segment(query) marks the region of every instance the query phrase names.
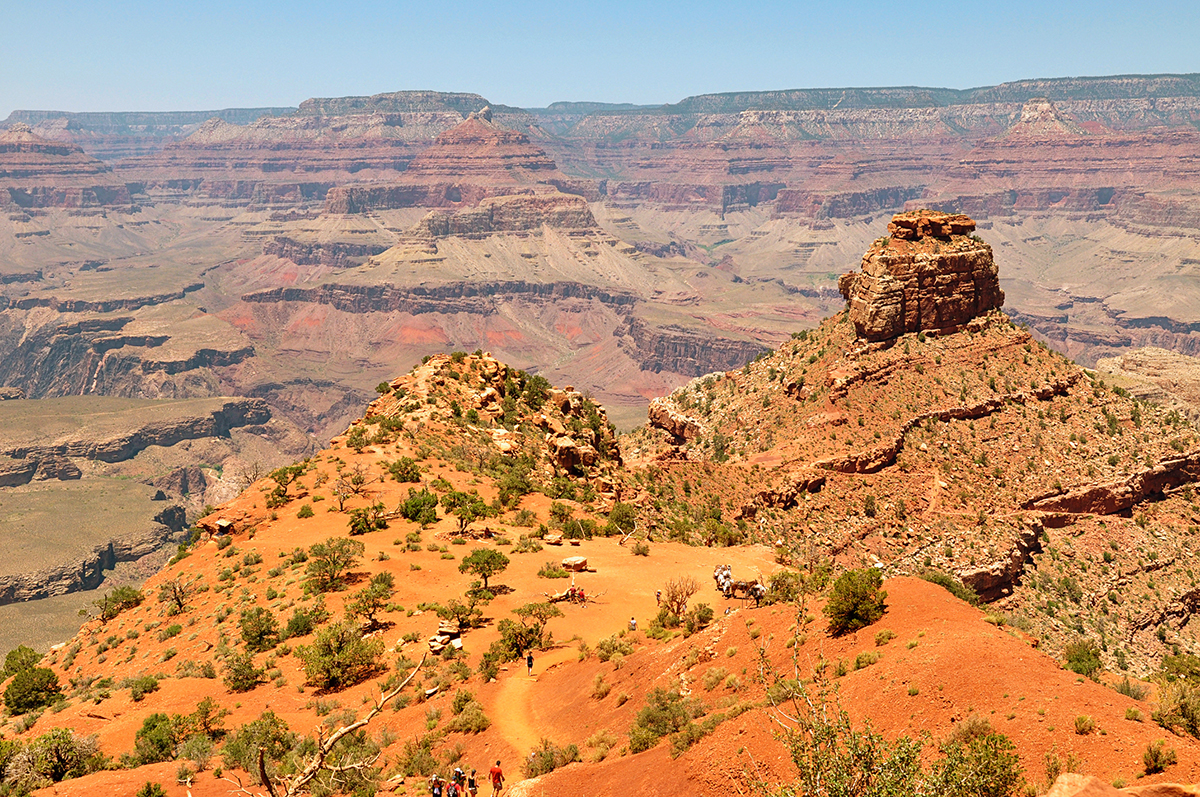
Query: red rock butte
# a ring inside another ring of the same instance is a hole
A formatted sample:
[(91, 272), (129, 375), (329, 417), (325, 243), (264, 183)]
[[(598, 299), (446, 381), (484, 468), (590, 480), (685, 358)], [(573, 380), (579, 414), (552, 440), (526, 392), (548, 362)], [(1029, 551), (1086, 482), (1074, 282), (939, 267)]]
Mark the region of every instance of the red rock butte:
[(919, 210), (895, 215), (888, 227), (889, 237), (876, 241), (863, 257), (861, 271), (848, 273), (839, 280), (839, 290), (849, 303), (849, 314), (859, 338), (874, 341), (893, 339), (907, 333), (926, 331), (953, 331), (973, 319), (1003, 305), (1004, 300), (990, 246), (973, 234), (975, 222), (966, 215)]

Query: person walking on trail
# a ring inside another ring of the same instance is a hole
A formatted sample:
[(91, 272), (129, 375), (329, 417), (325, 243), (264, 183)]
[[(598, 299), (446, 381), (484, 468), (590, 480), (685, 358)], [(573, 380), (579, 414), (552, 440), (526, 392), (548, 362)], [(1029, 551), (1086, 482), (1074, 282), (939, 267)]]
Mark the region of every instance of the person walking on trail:
[(533, 672), (534, 659), (531, 651), (529, 651), (526, 656), (526, 661), (528, 674), (532, 678)]
[(492, 797), (497, 797), (503, 789), (504, 777), (500, 760), (497, 760), (494, 766), (490, 769), (489, 774), (492, 787)]
[(473, 768), (466, 780), (466, 789), (469, 797), (476, 797), (478, 793), (477, 778), (477, 771)]
[(631, 617), (629, 624), (629, 631), (637, 631), (637, 623), (635, 618)]
[(661, 605), (661, 590), (656, 590), (656, 605)]

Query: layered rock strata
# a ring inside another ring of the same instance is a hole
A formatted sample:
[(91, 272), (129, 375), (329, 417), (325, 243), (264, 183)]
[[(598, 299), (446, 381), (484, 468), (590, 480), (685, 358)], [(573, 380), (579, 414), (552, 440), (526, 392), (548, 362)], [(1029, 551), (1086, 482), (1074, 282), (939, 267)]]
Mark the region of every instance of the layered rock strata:
[(1001, 307), (1004, 300), (990, 246), (972, 235), (976, 222), (964, 215), (922, 210), (896, 214), (888, 227), (889, 237), (876, 241), (863, 257), (861, 271), (844, 274), (838, 286), (849, 305), (849, 313), (858, 337), (872, 342), (893, 339), (905, 333), (954, 330), (990, 310)]

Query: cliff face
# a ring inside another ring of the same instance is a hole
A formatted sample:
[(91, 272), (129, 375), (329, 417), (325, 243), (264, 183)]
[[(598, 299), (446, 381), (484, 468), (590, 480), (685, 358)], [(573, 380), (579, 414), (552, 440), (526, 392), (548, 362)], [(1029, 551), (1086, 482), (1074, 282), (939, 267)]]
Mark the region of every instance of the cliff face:
[(839, 281), (839, 287), (849, 303), (849, 316), (859, 337), (872, 341), (892, 339), (909, 332), (954, 330), (990, 310), (1000, 308), (1004, 300), (990, 246), (978, 239), (967, 237), (975, 228), (974, 221), (963, 215), (952, 215), (929, 211), (915, 211), (894, 216), (888, 227), (889, 237), (876, 242), (863, 258), (861, 272), (845, 274)]
[(528, 298), (552, 301), (568, 298), (593, 299), (616, 306), (632, 306), (637, 298), (632, 294), (576, 283), (487, 282), (471, 283), (463, 282), (428, 288), (416, 287), (408, 288), (380, 285), (359, 286), (330, 284), (315, 288), (282, 288), (245, 295), (243, 301), (258, 303), (301, 301), (332, 305), (340, 310), (357, 313), (399, 311), (418, 315), (424, 313), (489, 313), (497, 302), (507, 295), (518, 295)]
[[(226, 399), (206, 412), (191, 415), (180, 413), (180, 417), (145, 423), (118, 434), (102, 438), (82, 430), (51, 441), (30, 442), (23, 440), (18, 428), (12, 429), (0, 442), (0, 456), (37, 463), (58, 461), (65, 457), (113, 463), (130, 459), (150, 446), (170, 447), (182, 441), (213, 437), (226, 437), (233, 428), (266, 423), (272, 417), (269, 408), (261, 399), (251, 398)], [(4, 408), (19, 413), (26, 408), (21, 402), (15, 402)], [(30, 401), (31, 408), (37, 406)]]
[(485, 235), (490, 233), (521, 232), (537, 229), (544, 225), (559, 228), (596, 228), (596, 222), (585, 200), (577, 196), (555, 193), (554, 194), (505, 196), (486, 199), (477, 207), (452, 213), (436, 211), (423, 218), (413, 232), (430, 237)]
[(625, 326), (613, 333), (621, 338), (619, 345), (645, 370), (654, 372), (667, 371), (694, 377), (713, 372), (739, 368), (768, 349), (755, 341), (732, 339), (690, 331), (676, 326), (652, 326), (637, 318), (631, 318)]
[(36, 135), (28, 125), (18, 123), (5, 130), (0, 130), (0, 207), (23, 208), (64, 207), (91, 207), (109, 205), (129, 205), (131, 201), (130, 187), (114, 179), (108, 166), (85, 153), (80, 147), (67, 142), (51, 141)]
[(105, 571), (112, 570), (118, 563), (133, 562), (154, 557), (162, 552), (164, 548), (180, 541), (187, 527), (184, 509), (176, 504), (163, 509), (134, 528), (126, 530), (121, 536), (96, 545), (92, 550), (31, 572), (0, 573), (0, 605), (34, 600), (97, 588), (104, 582)]

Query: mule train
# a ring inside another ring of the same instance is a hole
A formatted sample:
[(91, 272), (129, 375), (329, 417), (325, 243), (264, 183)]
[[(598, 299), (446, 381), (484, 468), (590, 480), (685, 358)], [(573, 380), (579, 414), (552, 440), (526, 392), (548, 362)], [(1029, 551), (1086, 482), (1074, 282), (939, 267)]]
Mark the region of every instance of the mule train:
[(754, 599), (757, 607), (768, 592), (766, 586), (757, 580), (743, 581), (733, 579), (731, 565), (725, 564), (716, 566), (713, 576), (716, 586), (726, 599), (735, 598)]

